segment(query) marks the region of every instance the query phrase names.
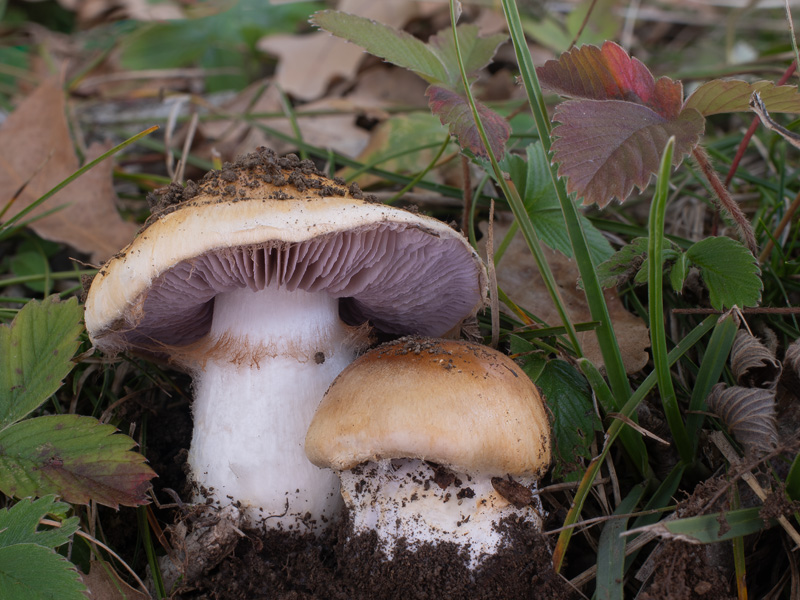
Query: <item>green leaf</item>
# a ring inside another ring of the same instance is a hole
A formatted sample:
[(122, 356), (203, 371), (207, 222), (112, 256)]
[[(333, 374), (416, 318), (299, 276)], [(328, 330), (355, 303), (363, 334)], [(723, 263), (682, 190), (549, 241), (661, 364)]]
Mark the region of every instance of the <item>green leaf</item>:
[(40, 520), (54, 513), (64, 515), (70, 508), (68, 504), (56, 501), (52, 494), (35, 500), (28, 498), (22, 499), (9, 509), (0, 509), (0, 548), (21, 544), (35, 544), (49, 548), (56, 548), (68, 542), (79, 526), (79, 517), (71, 517), (63, 520), (60, 528), (40, 528)]
[(117, 433), (113, 426), (100, 424), (95, 418), (76, 415), (57, 415), (29, 419), (13, 425), (0, 432), (0, 491), (10, 496), (39, 496), (54, 493), (71, 503), (86, 504), (90, 499), (117, 509), (119, 504), (133, 506), (146, 503), (145, 493), (149, 486), (149, 480), (156, 475), (145, 463), (143, 455), (129, 451), (136, 444), (130, 437)]
[[(540, 142), (536, 141), (526, 147), (526, 159), (518, 155), (510, 155), (501, 163), (501, 167), (508, 172), (523, 201), (535, 230), (544, 243), (570, 257), (572, 256), (572, 248), (557, 195), (550, 179), (549, 163)], [(580, 219), (589, 244), (589, 249), (594, 261), (599, 264), (612, 256), (613, 251), (608, 241), (596, 227), (585, 217), (581, 214)]]
[(65, 558), (54, 551), (43, 546), (27, 543), (0, 548), (0, 597), (4, 600), (86, 600), (84, 593), (86, 589), (82, 583), (75, 567)]
[[(625, 566), (625, 552), (626, 538), (620, 535), (625, 531), (628, 521), (628, 517), (610, 519), (604, 526), (599, 541), (597, 555), (597, 577), (596, 598), (599, 600), (624, 599), (623, 586)], [(647, 485), (639, 484), (634, 486), (614, 512), (615, 516), (625, 515), (633, 512), (644, 494)]]
[[(372, 182), (369, 175), (365, 175), (367, 166), (379, 165), (382, 169), (398, 173), (416, 173), (424, 168), (434, 157), (439, 147), (448, 136), (448, 132), (437, 117), (426, 111), (399, 115), (393, 115), (381, 123), (372, 131), (371, 140), (358, 159), (366, 166), (357, 170), (351, 167), (344, 168), (338, 174), (349, 181), (355, 179), (363, 187)], [(454, 143), (447, 151), (458, 151)]]
[(735, 305), (739, 307), (754, 306), (759, 303), (763, 286), (760, 276), (760, 269), (753, 255), (738, 241), (725, 237), (711, 237), (693, 244), (686, 252), (686, 258), (699, 268), (703, 279), (709, 291), (711, 305), (719, 311)]
[[(227, 9), (215, 14), (201, 17), (169, 22), (148, 23), (132, 34), (125, 37), (121, 50), (121, 63), (128, 69), (176, 68), (190, 66), (197, 66), (205, 68), (226, 67), (240, 72), (234, 75), (218, 75), (207, 78), (219, 89), (235, 84), (242, 86), (248, 82), (245, 68), (259, 69), (255, 47), (255, 40), (271, 33), (294, 32), (298, 23), (322, 5), (314, 2), (300, 2), (275, 5), (263, 0), (237, 0), (217, 4)], [(209, 3), (202, 10), (208, 15)]]
[(794, 501), (800, 500), (800, 453), (798, 453), (793, 461), (785, 481), (786, 491), (790, 498)]
[(681, 293), (688, 271), (688, 260), (685, 254), (681, 252), (677, 256), (670, 272), (670, 282), (673, 289), (676, 293)]
[[(49, 268), (48, 262), (42, 254), (34, 251), (19, 251), (10, 259), (10, 267), (15, 276), (20, 277), (45, 274)], [(40, 293), (44, 292), (44, 280), (26, 282), (26, 286), (32, 290)]]
[(777, 86), (771, 81), (760, 81), (752, 83), (740, 80), (722, 80), (716, 79), (705, 83), (697, 88), (684, 103), (684, 108), (694, 108), (704, 116), (722, 113), (735, 112), (750, 112), (749, 104), (752, 94), (757, 91), (768, 110), (772, 112), (800, 113), (800, 97), (795, 86)]
[[(475, 25), (466, 24), (458, 26), (459, 47), (462, 55), (465, 71), (469, 77), (474, 75), (490, 63), (498, 47), (508, 39), (506, 35), (501, 33), (486, 37), (479, 37), (479, 28)], [(428, 45), (438, 57), (448, 73), (448, 80), (442, 82), (452, 86), (458, 86), (462, 85), (452, 28), (446, 28), (433, 36), (428, 40)]]
[(592, 456), (590, 448), (593, 438), (593, 432), (602, 429), (594, 408), (590, 388), (585, 378), (574, 368), (563, 360), (553, 360), (548, 362), (541, 374), (535, 383), (539, 386), (553, 416), (553, 430), (555, 438), (555, 453), (556, 463), (552, 473), (555, 479), (563, 478), (567, 475), (579, 475), (583, 468), (580, 458), (589, 460)]
[(0, 419), (0, 429), (24, 417), (39, 406), (60, 387), (64, 378), (73, 368), (72, 359), (79, 345), (78, 337), (82, 331), (82, 311), (75, 298), (62, 302), (54, 295), (42, 301), (31, 301), (22, 308), (10, 325), (0, 327)]
[(447, 70), (434, 50), (423, 42), (410, 34), (366, 18), (338, 11), (324, 10), (313, 14), (310, 20), (311, 23), (337, 36), (348, 40), (362, 47), (370, 53), (398, 66), (414, 72), (430, 83), (442, 83), (450, 80)]
[[(414, 72), (431, 84), (440, 84), (453, 89), (459, 89), (461, 79), (451, 27), (444, 29), (431, 38), (427, 44), (408, 33), (362, 17), (338, 11), (326, 10), (315, 13), (310, 19), (311, 23), (337, 36), (348, 40), (364, 48), (370, 53), (396, 65)], [(462, 56), (467, 74), (471, 74), (487, 65), (491, 60), (498, 46), (507, 39), (505, 35), (499, 34), (483, 38), (478, 35), (478, 27), (473, 25), (462, 25), (457, 28)]]
[(602, 287), (607, 288), (618, 287), (633, 278), (644, 266), (647, 253), (648, 238), (639, 237), (634, 239), (628, 244), (616, 252), (608, 259), (597, 266), (597, 274)]
[(515, 356), (515, 360), (532, 381), (536, 382), (544, 369), (547, 363), (544, 357), (544, 353), (534, 344), (517, 335), (509, 335), (510, 353)]
[[(649, 531), (663, 538), (705, 544), (726, 541), (737, 537), (749, 535), (769, 528), (774, 524), (774, 520), (770, 520), (769, 525), (765, 525), (764, 519), (760, 515), (760, 507), (751, 508), (729, 511), (725, 513), (717, 513), (667, 521), (663, 520), (653, 525), (640, 528), (630, 532), (640, 532)], [(727, 522), (726, 531), (721, 534), (721, 522)]]

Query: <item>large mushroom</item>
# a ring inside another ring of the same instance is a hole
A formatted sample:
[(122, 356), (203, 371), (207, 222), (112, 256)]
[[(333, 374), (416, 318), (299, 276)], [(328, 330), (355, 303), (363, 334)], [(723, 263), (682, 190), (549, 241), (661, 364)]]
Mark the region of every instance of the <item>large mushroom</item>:
[(161, 198), (161, 206), (135, 240), (99, 270), (87, 295), (85, 321), (94, 346), (111, 353), (127, 350), (167, 359), (192, 374), (195, 389), (194, 430), (188, 458), (201, 501), (207, 495), (222, 504), (241, 503), (252, 526), (264, 521), (267, 527), (313, 530), (336, 512), (340, 504), (336, 475), (313, 466), (303, 454), (303, 441), (308, 424), (327, 387), (365, 344), (367, 324), (384, 333), (443, 335), (479, 309), (485, 298), (485, 274), (479, 258), (462, 236), (438, 220), (363, 199), (359, 191), (320, 174), (311, 163), (261, 149), (185, 188), (173, 185)]
[(485, 346), (456, 340), (438, 340), (410, 337), (385, 344), (359, 357), (335, 379), (319, 406), (306, 436), (306, 454), (315, 465), (332, 469), (340, 474), (342, 495), (349, 510), (354, 535), (375, 532), (389, 561), (398, 546), (413, 550), (425, 544), (453, 543), (469, 554), (468, 568), (475, 569), (485, 557), (495, 554), (508, 542), (501, 523), (506, 517), (523, 520), (540, 530), (542, 517), (535, 484), (550, 465), (550, 427), (543, 400), (532, 382), (510, 358)]

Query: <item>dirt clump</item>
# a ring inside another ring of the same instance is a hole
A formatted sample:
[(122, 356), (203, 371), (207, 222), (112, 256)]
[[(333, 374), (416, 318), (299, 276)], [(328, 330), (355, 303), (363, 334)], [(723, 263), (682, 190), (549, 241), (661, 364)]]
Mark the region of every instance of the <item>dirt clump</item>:
[(193, 590), (173, 594), (173, 600), (299, 600), (303, 599), (328, 600), (393, 600), (397, 599), (440, 600), (444, 598), (469, 598), (478, 600), (519, 599), (566, 600), (577, 596), (560, 576), (553, 572), (551, 551), (541, 535), (526, 523), (506, 519), (501, 525), (511, 541), (494, 556), (487, 558), (474, 572), (468, 569), (468, 553), (452, 544), (424, 545), (411, 551), (401, 542), (388, 562), (375, 533), (352, 536), (346, 515), (341, 522), (318, 538), (310, 534), (301, 535), (280, 531), (256, 532), (248, 531), (233, 553), (214, 570), (196, 582)]

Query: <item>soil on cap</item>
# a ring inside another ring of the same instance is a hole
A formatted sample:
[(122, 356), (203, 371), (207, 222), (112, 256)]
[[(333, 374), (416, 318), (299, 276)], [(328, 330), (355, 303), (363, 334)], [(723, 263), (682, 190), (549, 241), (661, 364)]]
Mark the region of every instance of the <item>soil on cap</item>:
[(540, 534), (527, 525), (510, 520), (501, 524), (513, 542), (472, 573), (464, 566), (467, 555), (452, 544), (426, 545), (413, 552), (401, 547), (391, 561), (386, 561), (375, 534), (371, 533), (350, 537), (347, 517), (318, 540), (310, 535), (300, 536), (286, 532), (248, 533), (231, 556), (197, 584), (198, 589), (173, 596), (177, 600), (197, 600), (201, 598), (220, 600), (284, 600), (315, 599), (346, 600), (406, 600), (411, 597), (420, 600), (441, 600), (445, 598), (467, 598), (481, 600), (512, 600), (523, 599), (562, 600), (577, 597), (561, 577), (553, 573), (551, 551)]
[(145, 228), (156, 219), (176, 210), (183, 204), (202, 194), (214, 197), (215, 201), (234, 202), (248, 197), (251, 189), (267, 184), (286, 190), (278, 190), (273, 194), (276, 199), (294, 198), (293, 192), (307, 194), (310, 189), (319, 197), (334, 196), (348, 196), (355, 199), (365, 199), (358, 185), (354, 183), (347, 187), (346, 182), (338, 177), (330, 179), (309, 160), (300, 160), (294, 153), (281, 157), (269, 149), (261, 147), (254, 152), (238, 157), (234, 163), (225, 163), (222, 169), (208, 172), (200, 182), (188, 181), (185, 187), (176, 183), (150, 193), (147, 198), (152, 214), (145, 224)]

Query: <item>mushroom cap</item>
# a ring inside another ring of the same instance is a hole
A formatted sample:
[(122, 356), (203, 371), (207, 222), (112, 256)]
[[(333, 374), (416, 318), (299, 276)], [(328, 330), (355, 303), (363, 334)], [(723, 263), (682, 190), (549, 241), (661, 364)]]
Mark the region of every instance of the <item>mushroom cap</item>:
[(409, 337), (385, 344), (360, 357), (339, 374), (326, 393), (310, 425), (306, 439), (306, 454), (314, 465), (340, 470), (348, 470), (363, 462), (400, 458), (411, 458), (431, 461), (462, 473), (488, 475), (539, 476), (550, 464), (550, 426), (542, 397), (528, 376), (508, 357), (485, 346), (469, 342)]
[(340, 301), (340, 317), (351, 326), (368, 322), (386, 333), (441, 335), (475, 313), (485, 301), (486, 275), (480, 259), (461, 234), (435, 219), (363, 199), (357, 187), (345, 188), (342, 181), (325, 178), (310, 163), (293, 157), (279, 158), (270, 151), (261, 149), (218, 171), (212, 171), (198, 184), (192, 182), (185, 188), (172, 184), (165, 197), (165, 207), (154, 214), (135, 240), (101, 268), (87, 294), (85, 322), (92, 341), (105, 352), (132, 348), (144, 353), (168, 354), (170, 347), (186, 346), (203, 338), (210, 328), (215, 295), (247, 287), (256, 290), (276, 284), (288, 290), (325, 291)]

